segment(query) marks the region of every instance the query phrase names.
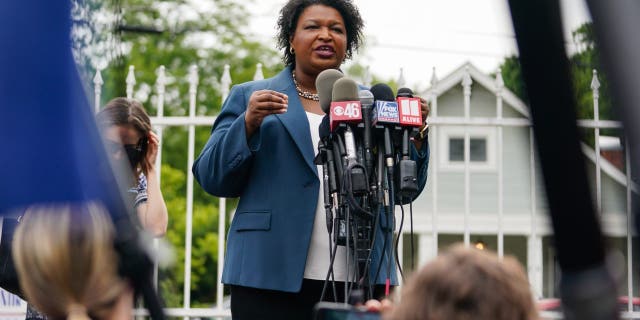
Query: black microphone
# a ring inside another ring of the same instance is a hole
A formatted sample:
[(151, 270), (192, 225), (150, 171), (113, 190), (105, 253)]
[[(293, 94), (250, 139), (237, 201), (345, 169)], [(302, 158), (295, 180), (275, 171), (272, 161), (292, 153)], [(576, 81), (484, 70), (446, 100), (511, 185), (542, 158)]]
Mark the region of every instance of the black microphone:
[[(329, 116), (326, 114), (318, 128), (319, 132), (320, 140), (324, 142), (325, 146), (327, 168), (328, 170), (329, 185), (328, 185), (330, 193), (334, 194), (338, 192), (338, 179), (336, 176), (336, 168), (334, 158), (334, 154), (333, 145), (331, 141), (331, 133), (329, 127)], [(338, 203), (335, 200), (334, 203)]]
[(374, 97), (372, 93), (368, 90), (359, 90), (359, 96), (361, 104), (363, 121), (363, 134), (364, 160), (367, 171), (370, 175), (373, 171), (373, 165), (374, 161), (371, 149), (372, 149), (372, 145), (371, 138), (372, 140), (371, 125), (372, 120), (371, 118), (372, 112), (372, 108), (374, 101)]
[(374, 97), (375, 101), (373, 108), (372, 123), (375, 127), (383, 129), (384, 147), (384, 154), (387, 162), (386, 166), (392, 170), (393, 162), (393, 142), (391, 136), (391, 130), (398, 131), (401, 129), (399, 125), (400, 121), (399, 117), (398, 106), (392, 90), (387, 84), (375, 84), (370, 90)]
[(413, 93), (411, 89), (407, 88), (399, 88), (397, 96), (397, 100), (399, 107), (400, 118), (403, 125), (402, 146), (402, 158), (398, 164), (398, 169), (396, 172), (396, 184), (398, 187), (398, 194), (401, 196), (410, 197), (418, 193), (417, 172), (417, 163), (409, 158), (409, 130), (417, 131), (415, 125), (416, 119), (418, 124), (422, 123), (421, 115), (420, 100), (413, 97)]
[[(410, 88), (402, 88), (398, 89), (396, 99), (399, 106), (399, 112), (402, 108), (401, 102), (406, 102), (405, 104), (409, 104), (411, 100), (407, 100), (413, 98), (413, 92)], [(409, 151), (408, 142), (408, 136), (405, 140), (405, 136), (408, 135), (408, 131), (405, 127), (403, 131), (402, 148), (402, 155), (403, 159), (408, 159)], [(407, 106), (404, 108), (406, 109), (409, 107)]]
[(353, 130), (350, 124), (358, 123), (362, 121), (362, 113), (357, 84), (352, 79), (346, 78), (340, 78), (334, 84), (332, 94), (332, 101), (330, 107), (330, 128), (335, 132), (339, 127), (343, 128), (344, 138), (347, 160), (347, 165), (351, 175), (351, 191), (355, 194), (360, 194), (368, 191), (367, 179), (366, 178), (365, 168), (358, 163), (356, 149), (356, 144)]
[[(391, 219), (393, 215), (395, 187), (394, 174), (394, 154), (393, 141), (391, 137), (391, 129), (395, 132), (400, 130), (399, 121), (400, 123), (397, 103), (392, 90), (387, 84), (375, 84), (370, 90), (374, 96), (375, 101), (373, 109), (372, 123), (377, 129), (381, 129), (383, 133), (383, 141), (381, 141), (379, 149), (384, 149), (377, 152), (383, 153), (387, 179), (386, 180), (388, 185), (384, 192), (384, 203), (387, 214), (387, 219)], [(383, 172), (379, 170), (379, 176), (383, 176)], [(391, 223), (388, 223), (388, 227), (392, 230)]]
[(397, 94), (398, 97), (413, 97), (413, 91), (409, 88), (403, 87), (398, 89)]
[[(336, 137), (331, 137), (330, 117), (329, 113), (332, 99), (332, 94), (334, 83), (345, 75), (343, 73), (335, 69), (327, 69), (318, 74), (315, 82), (318, 93), (320, 106), (326, 115), (323, 119), (319, 128), (320, 139), (327, 139), (326, 144), (328, 151), (327, 155), (328, 161), (333, 161), (328, 166), (332, 173), (330, 176), (331, 180), (331, 193), (337, 192), (343, 173), (343, 168), (341, 156), (344, 153), (339, 151), (344, 148)], [(333, 204), (338, 205), (337, 201)]]

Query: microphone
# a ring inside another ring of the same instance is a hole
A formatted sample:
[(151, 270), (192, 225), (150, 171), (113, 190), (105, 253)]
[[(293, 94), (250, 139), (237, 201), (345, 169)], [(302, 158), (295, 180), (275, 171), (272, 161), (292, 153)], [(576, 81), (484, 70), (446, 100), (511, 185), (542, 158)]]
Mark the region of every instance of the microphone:
[(320, 139), (328, 138), (326, 145), (329, 152), (326, 157), (332, 161), (333, 161), (333, 165), (329, 165), (329, 170), (333, 171), (334, 177), (332, 187), (336, 186), (336, 188), (332, 188), (332, 190), (338, 190), (336, 185), (339, 185), (342, 177), (342, 165), (340, 148), (341, 146), (338, 140), (330, 137), (330, 117), (329, 113), (334, 83), (339, 79), (344, 77), (343, 73), (335, 69), (326, 69), (318, 74), (315, 82), (318, 93), (320, 107), (326, 115), (323, 119), (319, 129)]
[(402, 144), (402, 158), (398, 164), (398, 169), (396, 173), (396, 184), (398, 187), (398, 195), (406, 197), (410, 197), (414, 195), (418, 192), (417, 174), (417, 163), (409, 158), (409, 130), (414, 130), (422, 124), (422, 118), (420, 104), (420, 99), (414, 98), (412, 90), (408, 88), (399, 88), (397, 96), (397, 100), (399, 107), (399, 112), (400, 122), (403, 127)]
[(331, 141), (331, 135), (329, 123), (329, 116), (326, 114), (318, 128), (319, 132), (320, 140), (325, 142), (326, 162), (327, 162), (329, 182), (329, 190), (331, 194), (337, 193), (338, 189), (337, 184), (338, 186), (335, 169), (335, 164)]
[(372, 147), (371, 138), (372, 112), (372, 108), (374, 101), (374, 97), (370, 90), (366, 90), (359, 91), (359, 96), (361, 104), (363, 121), (364, 126), (363, 135), (364, 157), (365, 167), (369, 173), (373, 172), (373, 156), (371, 151)]
[(384, 143), (384, 153), (388, 167), (393, 167), (393, 146), (391, 138), (390, 128), (398, 130), (400, 129), (399, 125), (400, 121), (399, 116), (398, 106), (392, 90), (387, 84), (377, 84), (371, 87), (371, 92), (374, 96), (375, 102), (373, 106), (372, 124), (377, 127), (384, 125), (383, 129)]
[(399, 88), (397, 94), (397, 101), (399, 108), (399, 113), (400, 123), (403, 127), (406, 126), (420, 127), (423, 123), (420, 103), (420, 99), (413, 97), (413, 91), (408, 88)]
[[(399, 118), (398, 107), (392, 90), (387, 84), (377, 84), (371, 87), (371, 91), (375, 99), (373, 110), (372, 123), (377, 127), (382, 127), (384, 140), (379, 144), (383, 151), (379, 150), (379, 154), (383, 152), (387, 176), (387, 187), (384, 191), (384, 202), (388, 219), (393, 216), (394, 198), (393, 200), (394, 190), (394, 153), (391, 136), (390, 129), (399, 130)], [(379, 171), (379, 176), (383, 175), (382, 171)], [(383, 157), (379, 155), (379, 161)]]
[(321, 108), (328, 115), (330, 106), (332, 99), (332, 92), (334, 84), (340, 78), (344, 77), (344, 74), (338, 70), (334, 69), (328, 69), (319, 73), (317, 77), (315, 82)]
[(375, 126), (379, 124), (395, 126), (400, 125), (398, 106), (392, 90), (388, 85), (380, 83), (372, 86), (370, 90), (374, 97), (375, 102), (373, 106), (372, 123)]
[(339, 204), (338, 191), (338, 187), (339, 183), (336, 174), (336, 169), (333, 148), (334, 144), (329, 127), (329, 116), (325, 114), (318, 128), (320, 140), (318, 149), (325, 154), (321, 157), (323, 168), (323, 186), (326, 222), (328, 233), (332, 235), (334, 220), (333, 210), (336, 210)]
[(330, 128), (333, 133), (340, 123), (357, 123), (362, 121), (361, 105), (360, 103), (358, 91), (358, 86), (354, 80), (347, 78), (340, 78), (334, 82), (332, 93), (332, 100), (329, 107), (330, 123)]
[(358, 86), (352, 79), (346, 78), (340, 78), (334, 84), (332, 92), (332, 101), (330, 105), (330, 125), (331, 131), (335, 132), (340, 127), (344, 127), (344, 138), (347, 160), (347, 169), (350, 173), (351, 191), (355, 194), (359, 194), (367, 192), (368, 188), (366, 179), (365, 168), (358, 163), (357, 159), (355, 138), (353, 130), (349, 124), (362, 122), (362, 116), (361, 107), (358, 90)]

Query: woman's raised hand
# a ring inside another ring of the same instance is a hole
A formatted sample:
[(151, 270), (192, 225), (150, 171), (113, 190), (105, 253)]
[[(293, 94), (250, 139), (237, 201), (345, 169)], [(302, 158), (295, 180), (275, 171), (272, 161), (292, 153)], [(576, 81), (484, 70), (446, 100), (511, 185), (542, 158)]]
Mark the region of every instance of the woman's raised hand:
[(288, 107), (288, 96), (285, 94), (271, 90), (260, 90), (253, 92), (249, 99), (249, 101), (245, 115), (245, 123), (247, 134), (247, 138), (251, 136), (260, 126), (265, 117), (272, 114), (281, 114), (286, 112)]

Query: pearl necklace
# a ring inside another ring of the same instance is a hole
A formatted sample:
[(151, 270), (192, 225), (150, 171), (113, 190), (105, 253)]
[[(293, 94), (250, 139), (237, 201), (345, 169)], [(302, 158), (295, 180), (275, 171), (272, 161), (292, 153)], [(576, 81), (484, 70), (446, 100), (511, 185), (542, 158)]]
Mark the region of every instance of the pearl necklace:
[(292, 74), (293, 79), (298, 95), (303, 98), (308, 100), (319, 101), (319, 97), (317, 93), (310, 93), (312, 92), (302, 90), (299, 85), (296, 79), (295, 75), (295, 71), (293, 71)]

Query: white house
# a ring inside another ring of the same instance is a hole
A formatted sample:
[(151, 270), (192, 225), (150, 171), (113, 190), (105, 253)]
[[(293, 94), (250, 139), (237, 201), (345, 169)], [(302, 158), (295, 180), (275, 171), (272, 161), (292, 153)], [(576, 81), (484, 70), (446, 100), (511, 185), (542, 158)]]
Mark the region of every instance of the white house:
[[(558, 270), (552, 245), (552, 232), (549, 220), (541, 172), (536, 159), (527, 105), (504, 86), (501, 76), (493, 78), (483, 73), (471, 64), (466, 63), (442, 79), (432, 78), (431, 87), (421, 94), (432, 102), (429, 139), (431, 150), (431, 158), (427, 185), (422, 194), (413, 204), (414, 235), (416, 262), (422, 264), (434, 257), (439, 250), (454, 242), (483, 245), (500, 253), (515, 255), (526, 268), (534, 291), (539, 298), (557, 296)], [(627, 240), (629, 210), (627, 210), (627, 176), (603, 157), (597, 157), (593, 148), (583, 144), (583, 151), (587, 160), (587, 170), (592, 182), (594, 199), (601, 204), (603, 230), (611, 241), (614, 254), (621, 262), (627, 257)], [(409, 239), (409, 227), (404, 227), (403, 261), (408, 269)], [(626, 295), (627, 283), (633, 281), (634, 292), (639, 287), (637, 279), (624, 276), (621, 281), (622, 295)], [(637, 257), (633, 257), (634, 267), (638, 266)], [(622, 269), (632, 268), (623, 262)], [(581, 225), (576, 221), (576, 229)]]

